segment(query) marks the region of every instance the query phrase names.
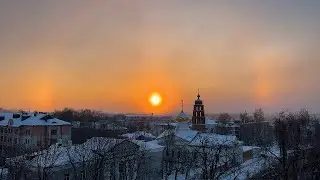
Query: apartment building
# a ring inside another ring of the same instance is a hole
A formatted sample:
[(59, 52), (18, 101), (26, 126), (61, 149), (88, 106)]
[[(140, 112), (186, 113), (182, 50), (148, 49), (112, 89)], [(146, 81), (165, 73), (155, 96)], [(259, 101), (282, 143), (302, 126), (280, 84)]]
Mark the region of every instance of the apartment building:
[(47, 147), (58, 142), (64, 143), (68, 143), (71, 139), (71, 130), (72, 126), (71, 123), (60, 120), (55, 118), (48, 114), (40, 113), (32, 113), (27, 114), (17, 113), (0, 113), (0, 149), (2, 154), (8, 154), (13, 153), (17, 150), (23, 150), (42, 149)]

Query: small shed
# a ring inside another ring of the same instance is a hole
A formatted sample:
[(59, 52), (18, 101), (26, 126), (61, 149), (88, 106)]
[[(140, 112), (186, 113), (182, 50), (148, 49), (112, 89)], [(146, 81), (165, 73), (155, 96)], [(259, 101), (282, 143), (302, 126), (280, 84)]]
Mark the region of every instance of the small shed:
[(242, 146), (243, 154), (243, 162), (247, 161), (254, 158), (256, 150), (260, 148), (259, 147), (251, 146)]

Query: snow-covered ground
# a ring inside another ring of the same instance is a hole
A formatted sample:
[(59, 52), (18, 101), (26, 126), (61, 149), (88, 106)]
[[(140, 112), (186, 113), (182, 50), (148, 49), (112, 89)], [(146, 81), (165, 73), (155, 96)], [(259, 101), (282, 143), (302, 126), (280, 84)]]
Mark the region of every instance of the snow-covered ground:
[(6, 168), (0, 168), (0, 179), (4, 180), (7, 179), (8, 171), (8, 169)]
[(268, 162), (265, 161), (267, 160), (260, 158), (253, 158), (255, 159), (251, 159), (243, 163), (238, 167), (226, 173), (226, 175), (222, 176), (221, 179), (226, 180), (233, 180), (235, 179), (240, 180), (244, 180), (255, 175), (256, 175), (267, 168), (268, 168)]
[[(269, 164), (265, 159), (259, 158), (255, 158), (247, 161), (241, 164), (241, 165), (226, 172), (218, 179), (225, 180), (245, 180), (258, 174), (270, 166), (267, 165)], [(199, 170), (191, 171), (188, 177), (191, 179), (198, 179), (194, 176), (197, 174), (198, 176), (201, 171), (201, 169), (197, 169)], [(177, 179), (178, 180), (185, 180), (186, 174), (178, 174)], [(168, 177), (169, 180), (173, 180), (175, 179), (175, 175), (173, 174)]]

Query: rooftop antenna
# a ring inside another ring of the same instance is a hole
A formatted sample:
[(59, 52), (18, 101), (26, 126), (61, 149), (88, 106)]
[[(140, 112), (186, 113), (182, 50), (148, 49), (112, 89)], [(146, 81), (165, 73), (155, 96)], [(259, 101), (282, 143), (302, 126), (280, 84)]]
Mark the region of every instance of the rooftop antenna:
[(197, 94), (198, 99), (200, 99), (200, 95), (199, 90), (198, 88), (198, 96)]
[(182, 110), (181, 110), (183, 113), (184, 107), (183, 100), (181, 100), (181, 106)]

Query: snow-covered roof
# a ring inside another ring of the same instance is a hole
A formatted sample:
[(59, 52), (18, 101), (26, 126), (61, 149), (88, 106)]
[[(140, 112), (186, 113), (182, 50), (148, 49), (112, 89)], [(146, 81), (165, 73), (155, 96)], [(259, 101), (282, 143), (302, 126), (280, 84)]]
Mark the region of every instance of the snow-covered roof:
[(166, 130), (158, 136), (157, 139), (160, 139), (168, 136), (175, 133), (174, 132), (173, 130)]
[(88, 140), (84, 143), (79, 145), (75, 145), (70, 147), (59, 146), (55, 145), (50, 146), (46, 151), (42, 151), (29, 162), (30, 167), (54, 167), (66, 165), (70, 164), (70, 162), (74, 163), (78, 163), (87, 161), (92, 159), (98, 155), (94, 152), (107, 152), (117, 145), (125, 141), (126, 140), (108, 138), (102, 137), (95, 137)]
[(258, 149), (260, 147), (252, 146), (241, 146), (241, 147), (244, 153), (245, 152), (255, 149)]
[(215, 121), (217, 120), (211, 119), (206, 118), (205, 120), (205, 124), (215, 124), (213, 125), (219, 124)]
[(177, 129), (175, 130), (167, 130), (165, 131), (156, 138), (159, 139), (160, 139), (164, 137), (168, 136), (172, 134), (180, 138), (189, 142), (192, 141), (199, 132), (197, 131), (192, 130), (188, 129), (187, 130), (183, 129), (182, 130)]
[(199, 132), (198, 131), (190, 130), (182, 130), (178, 131), (174, 134), (178, 137), (180, 137), (180, 138), (185, 140), (189, 142), (193, 140)]
[(185, 111), (181, 111), (177, 116), (177, 118), (187, 119), (190, 117), (188, 115), (183, 112)]
[(178, 126), (179, 123), (169, 123), (170, 126)]
[[(4, 116), (5, 118), (5, 120), (0, 121), (0, 126), (7, 126), (10, 124), (10, 126), (16, 127), (23, 126), (54, 126), (67, 125), (71, 125), (71, 123), (58, 119), (46, 114), (41, 114), (33, 115), (29, 117), (24, 120), (22, 119), (22, 115), (21, 113), (19, 118), (13, 118), (13, 113), (0, 113), (0, 116)], [(12, 123), (11, 125), (10, 123), (11, 121)]]
[(190, 144), (191, 145), (197, 146), (202, 145), (214, 146), (221, 145), (232, 146), (237, 144), (238, 142), (236, 136), (227, 135), (223, 135), (207, 133), (199, 133), (192, 141)]
[(267, 168), (269, 168), (269, 166), (270, 162), (269, 162), (264, 159), (258, 158), (253, 158), (255, 159), (251, 159), (243, 163), (238, 167), (236, 169), (232, 169), (224, 173), (226, 174), (221, 177), (222, 180), (228, 180), (232, 179), (245, 180), (249, 178), (252, 178), (253, 176), (258, 174)]
[(207, 140), (212, 143), (216, 145), (227, 145), (232, 146), (230, 145), (238, 144), (238, 141), (236, 136), (228, 135), (223, 135), (208, 133), (201, 133), (197, 131), (190, 129), (190, 123), (184, 122), (179, 122), (181, 123), (177, 123), (175, 130), (167, 130), (165, 131), (157, 137), (157, 139), (161, 139), (162, 138), (173, 134), (173, 135), (189, 142), (190, 142), (190, 145), (199, 145), (204, 142), (203, 141), (203, 140)]
[(157, 143), (156, 141), (152, 141), (146, 142), (138, 140), (132, 140), (133, 143), (137, 144), (140, 148), (140, 150), (146, 150), (148, 152), (162, 152), (165, 147), (166, 146), (162, 146), (158, 144)]
[(0, 118), (1, 116), (5, 118), (5, 120), (10, 119), (13, 117), (13, 113), (7, 112), (0, 112)]
[(156, 137), (149, 133), (148, 133), (141, 131), (136, 131), (138, 132), (124, 134), (121, 136), (131, 139), (137, 139), (138, 137), (143, 136), (147, 138), (156, 138)]
[(124, 139), (118, 139), (102, 137), (94, 137), (88, 140), (84, 143), (82, 144), (85, 148), (98, 151), (107, 151), (109, 150), (116, 145), (125, 141)]

